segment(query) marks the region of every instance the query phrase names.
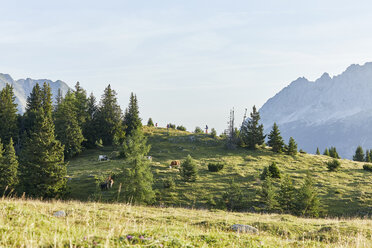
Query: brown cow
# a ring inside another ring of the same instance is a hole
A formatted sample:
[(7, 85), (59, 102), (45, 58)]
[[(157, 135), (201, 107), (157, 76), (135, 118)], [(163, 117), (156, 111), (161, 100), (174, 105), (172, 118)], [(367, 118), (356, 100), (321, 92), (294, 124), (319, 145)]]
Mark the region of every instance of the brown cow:
[(171, 160), (170, 168), (175, 167), (179, 167), (180, 165), (180, 161), (178, 160), (173, 160), (172, 162)]

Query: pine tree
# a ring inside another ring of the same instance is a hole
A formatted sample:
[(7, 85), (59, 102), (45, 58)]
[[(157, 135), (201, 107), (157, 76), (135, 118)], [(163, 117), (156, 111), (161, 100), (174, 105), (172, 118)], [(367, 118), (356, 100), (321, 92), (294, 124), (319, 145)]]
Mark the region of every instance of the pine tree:
[(268, 169), (270, 173), (270, 177), (273, 178), (281, 178), (281, 175), (278, 167), (276, 163), (277, 162), (272, 162), (272, 163), (268, 168)]
[(309, 217), (317, 217), (319, 216), (320, 206), (320, 202), (316, 188), (314, 185), (313, 179), (309, 173), (307, 173), (307, 175), (302, 186), (299, 190), (297, 198), (297, 212), (301, 215)]
[(87, 94), (85, 90), (81, 87), (79, 82), (77, 82), (75, 86), (75, 90), (74, 93), (76, 101), (75, 106), (76, 104), (77, 118), (78, 124), (81, 129), (84, 130), (82, 129), (86, 126), (84, 125), (88, 117), (88, 103)]
[[(49, 198), (60, 197), (64, 195), (66, 190), (66, 165), (64, 162), (64, 148), (58, 140), (56, 140), (54, 130), (55, 129), (52, 118), (52, 106), (50, 86), (44, 84), (41, 96), (42, 101), (38, 108), (34, 110), (33, 128), (29, 131), (29, 135), (21, 152), (20, 175), (22, 190), (28, 195), (34, 197), (40, 197)], [(29, 109), (33, 109), (31, 104)]]
[(129, 105), (125, 112), (124, 119), (124, 123), (123, 121), (125, 134), (127, 136), (131, 135), (134, 130), (139, 129), (142, 127), (141, 119), (140, 119), (139, 115), (139, 111), (137, 99), (136, 95), (132, 93), (131, 93)]
[(297, 145), (295, 141), (292, 137), (290, 137), (287, 150), (287, 154), (290, 155), (296, 155), (297, 153)]
[(327, 156), (331, 156), (330, 155), (328, 148), (326, 148), (323, 154), (323, 155)]
[(154, 127), (154, 124), (152, 118), (149, 118), (148, 123), (147, 121), (147, 126), (152, 127)]
[(284, 142), (282, 137), (281, 137), (279, 129), (276, 123), (274, 123), (272, 130), (268, 136), (268, 145), (272, 147), (272, 151), (279, 153), (283, 151)]
[(264, 210), (267, 211), (272, 211), (276, 209), (278, 204), (276, 198), (276, 194), (275, 189), (272, 183), (272, 178), (270, 177), (266, 177), (262, 185), (262, 188), (260, 193), (260, 197), (263, 204), (265, 204), (265, 206)]
[(98, 109), (96, 103), (96, 99), (93, 94), (94, 93), (91, 93), (88, 99), (87, 104), (87, 118), (84, 124), (83, 133), (85, 140), (83, 143), (85, 148), (93, 148), (97, 139), (97, 113)]
[(263, 124), (259, 125), (260, 116), (258, 111), (257, 111), (255, 106), (253, 106), (253, 110), (251, 114), (250, 115), (250, 119), (249, 119), (243, 123), (241, 130), (241, 136), (244, 143), (247, 147), (249, 149), (256, 149), (257, 144), (258, 145), (262, 145), (264, 142), (266, 136), (263, 133)]
[(152, 188), (153, 182), (153, 176), (148, 162), (145, 157), (148, 153), (150, 149), (150, 146), (146, 144), (146, 139), (140, 129), (138, 129), (133, 131), (132, 135), (126, 137), (123, 143), (123, 151), (125, 159), (129, 167), (124, 169), (125, 180), (124, 187), (124, 193), (126, 200), (131, 202), (138, 203), (152, 203), (154, 199), (155, 194)]
[[(21, 131), (22, 133), (25, 132), (27, 137), (28, 136), (33, 131), (36, 119), (39, 117), (37, 116), (40, 112), (39, 110), (42, 108), (43, 104), (43, 96), (42, 91), (38, 83), (33, 88), (31, 93), (27, 100), (26, 110), (24, 115), (23, 118), (23, 127)], [(24, 140), (26, 137), (23, 137)]]
[(316, 155), (320, 155), (320, 152), (318, 147), (317, 146)]
[(197, 166), (195, 162), (189, 154), (186, 159), (181, 164), (180, 170), (180, 174), (184, 181), (192, 182), (196, 181), (198, 174)]
[(18, 162), (14, 147), (13, 139), (11, 137), (9, 143), (5, 148), (4, 156), (1, 156), (3, 152), (1, 141), (0, 140), (0, 188), (1, 192), (3, 192), (7, 186), (9, 190), (10, 190), (15, 188), (18, 184)]
[(105, 89), (101, 99), (97, 114), (97, 125), (98, 129), (97, 130), (98, 138), (102, 139), (104, 145), (111, 145), (115, 143), (120, 140), (123, 136), (123, 131), (121, 126), (122, 124), (122, 112), (117, 102), (116, 93), (113, 89), (112, 91), (110, 84)]
[(18, 139), (18, 124), (17, 105), (15, 102), (15, 97), (12, 85), (7, 84), (0, 92), (0, 139), (7, 144), (10, 140), (12, 138), (16, 140)]
[(294, 189), (292, 178), (291, 180), (289, 176), (286, 176), (282, 178), (279, 191), (278, 194), (278, 200), (280, 207), (283, 212), (289, 213), (293, 211), (295, 206), (295, 198), (296, 194), (295, 187)]
[(54, 115), (55, 121), (55, 129), (56, 137), (61, 143), (64, 147), (64, 152), (65, 156), (70, 158), (82, 152), (82, 143), (84, 140), (83, 134), (78, 122), (79, 111), (78, 111), (76, 103), (77, 102), (75, 94), (70, 91), (68, 91), (64, 98), (57, 108)]
[(365, 162), (372, 162), (371, 151), (372, 150), (366, 150), (365, 158)]
[(339, 159), (340, 158), (337, 152), (336, 147), (331, 147), (329, 150), (329, 156), (333, 158)]
[(243, 208), (244, 204), (243, 205), (244, 196), (242, 191), (239, 185), (232, 180), (230, 181), (229, 187), (223, 195), (222, 198), (224, 205), (228, 210), (239, 210)]
[(354, 157), (353, 155), (353, 159), (354, 161), (358, 161), (363, 162), (364, 160), (364, 156), (365, 158), (363, 148), (360, 146), (358, 146), (356, 150)]

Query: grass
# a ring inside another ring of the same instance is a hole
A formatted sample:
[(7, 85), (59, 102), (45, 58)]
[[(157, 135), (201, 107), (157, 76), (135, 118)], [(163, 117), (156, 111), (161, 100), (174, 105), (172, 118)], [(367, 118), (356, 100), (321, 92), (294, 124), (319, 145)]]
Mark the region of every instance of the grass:
[[(199, 210), (175, 208), (163, 208), (136, 206), (115, 203), (111, 204), (103, 203), (70, 201), (66, 202), (58, 201), (49, 202), (34, 200), (10, 199), (2, 198), (0, 202), (0, 247), (372, 247), (372, 220), (366, 219), (307, 219), (286, 215), (271, 214), (235, 213), (216, 210)], [(231, 231), (230, 226), (237, 223), (251, 225), (259, 229), (259, 234), (247, 234)], [(62, 210), (66, 212), (67, 217), (54, 217), (53, 213)]]
[[(333, 159), (322, 155), (300, 154), (293, 156), (274, 153), (267, 148), (254, 151), (244, 149), (226, 150), (221, 140), (212, 138), (206, 135), (174, 130), (168, 130), (160, 128), (145, 128), (145, 132), (151, 145), (150, 154), (153, 158), (151, 166), (155, 181), (154, 187), (157, 192), (157, 203), (168, 206), (208, 208), (213, 207), (210, 203), (221, 198), (232, 179), (240, 185), (247, 197), (247, 209), (251, 209), (258, 204), (257, 192), (261, 187), (259, 176), (264, 167), (275, 161), (280, 169), (282, 175), (287, 174), (294, 180), (296, 188), (300, 186), (308, 170), (314, 177), (322, 201), (322, 205), (329, 216), (359, 216), (372, 215), (372, 189), (370, 185), (372, 178), (372, 173), (363, 170), (363, 163), (342, 159), (341, 168), (336, 172), (329, 172), (325, 163)], [(101, 200), (111, 202), (117, 200), (118, 182), (125, 183), (125, 178), (118, 179), (111, 191), (101, 192), (96, 186), (94, 176), (116, 174), (126, 165), (124, 161), (117, 158), (119, 148), (109, 147), (95, 150), (88, 150), (76, 158), (69, 161), (68, 174), (70, 178), (68, 184), (71, 191), (70, 199), (81, 200)], [(186, 183), (181, 180), (178, 169), (168, 167), (172, 160), (184, 160), (189, 153), (196, 160), (199, 170), (199, 179), (193, 183)], [(212, 162), (225, 162), (224, 170), (217, 172), (208, 172), (208, 164)], [(164, 189), (162, 179), (170, 177), (174, 178), (176, 183), (175, 189)], [(111, 157), (111, 161), (99, 162), (97, 156), (101, 154), (106, 154)]]

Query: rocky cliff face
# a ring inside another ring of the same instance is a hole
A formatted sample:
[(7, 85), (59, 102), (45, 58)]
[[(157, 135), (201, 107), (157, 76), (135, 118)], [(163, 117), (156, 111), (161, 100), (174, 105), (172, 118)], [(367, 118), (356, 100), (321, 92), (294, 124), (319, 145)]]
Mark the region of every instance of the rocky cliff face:
[(265, 103), (260, 110), (262, 121), (265, 127), (266, 132), (269, 132), (274, 122), (278, 124), (284, 139), (287, 141), (291, 135), (298, 142), (299, 147), (310, 153), (315, 153), (317, 146), (322, 152), (326, 147), (335, 146), (342, 157), (351, 158), (357, 146), (361, 145), (366, 149), (372, 149), (372, 63), (367, 63), (364, 65), (352, 65), (341, 74), (331, 78), (326, 72), (314, 82), (309, 81), (305, 78), (298, 78)]
[(54, 102), (60, 88), (64, 96), (69, 88), (67, 84), (59, 80), (54, 82), (50, 80), (46, 79), (40, 79), (36, 80), (28, 78), (26, 79), (15, 80), (9, 75), (0, 73), (0, 89), (2, 89), (7, 83), (13, 85), (14, 91), (16, 98), (16, 102), (18, 105), (18, 111), (22, 114), (25, 110), (27, 99), (31, 92), (33, 87), (38, 83), (41, 87), (45, 81), (50, 84), (53, 96), (53, 100)]

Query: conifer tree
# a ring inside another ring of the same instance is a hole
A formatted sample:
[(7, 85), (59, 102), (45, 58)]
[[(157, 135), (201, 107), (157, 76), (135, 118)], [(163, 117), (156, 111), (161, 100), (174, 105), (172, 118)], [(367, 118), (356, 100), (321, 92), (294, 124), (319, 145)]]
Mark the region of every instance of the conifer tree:
[(276, 123), (274, 123), (272, 130), (268, 136), (268, 144), (271, 148), (272, 146), (272, 151), (279, 153), (282, 152), (284, 144), (283, 138), (281, 137), (279, 129)]
[(129, 105), (125, 112), (124, 119), (124, 123), (123, 121), (125, 134), (127, 136), (131, 135), (134, 130), (139, 129), (142, 127), (141, 118), (140, 120), (139, 114), (139, 110), (137, 98), (133, 93), (131, 93)]
[(65, 156), (70, 158), (78, 154), (82, 151), (82, 143), (84, 140), (83, 134), (78, 122), (78, 117), (79, 113), (76, 104), (77, 102), (75, 94), (70, 91), (68, 91), (61, 103), (58, 106), (55, 112), (55, 129), (56, 137), (61, 143), (64, 147), (64, 152)]
[(293, 211), (295, 207), (295, 201), (296, 193), (295, 188), (294, 188), (292, 179), (287, 175), (288, 176), (283, 177), (281, 181), (280, 188), (278, 194), (278, 200), (280, 207), (283, 212), (289, 213)]
[(290, 137), (287, 150), (287, 154), (290, 155), (296, 155), (297, 153), (297, 145), (295, 141), (292, 137)]
[(198, 174), (197, 166), (195, 162), (189, 154), (186, 159), (181, 164), (180, 170), (180, 174), (184, 181), (191, 182), (192, 182), (196, 181)]
[(329, 150), (329, 156), (333, 158), (339, 159), (340, 158), (337, 152), (336, 147), (331, 147)]
[(52, 100), (52, 95), (50, 86), (48, 83), (44, 82), (41, 94), (42, 94), (42, 105), (44, 113), (48, 118), (52, 118), (53, 109)]
[(265, 204), (265, 206), (264, 210), (267, 211), (272, 211), (276, 209), (278, 204), (276, 198), (276, 194), (275, 189), (272, 183), (272, 178), (270, 177), (266, 177), (262, 185), (262, 188), (260, 193), (260, 197), (263, 204)]
[[(43, 97), (42, 90), (39, 85), (40, 84), (36, 84), (33, 88), (31, 93), (29, 97), (28, 95), (26, 109), (25, 113), (23, 117), (23, 128), (22, 133), (25, 132), (28, 137), (31, 132), (32, 132), (35, 124), (35, 122), (38, 117), (37, 115), (40, 113), (40, 109), (42, 108), (43, 104)], [(22, 137), (25, 139), (27, 137)]]
[(15, 97), (12, 85), (7, 84), (0, 92), (0, 138), (3, 142), (8, 143), (11, 138), (17, 140), (18, 136), (18, 126), (17, 105), (15, 102)]
[(360, 146), (358, 146), (355, 152), (355, 156), (354, 154), (353, 159), (354, 161), (358, 161), (363, 162), (364, 160), (365, 155), (364, 154), (363, 148)]
[(311, 173), (307, 173), (307, 175), (302, 186), (299, 190), (297, 198), (297, 212), (301, 215), (311, 217), (317, 217), (319, 216), (320, 206), (320, 202), (316, 188), (314, 185), (313, 179), (310, 174)]
[(56, 107), (62, 102), (63, 98), (63, 97), (62, 91), (59, 87), (56, 99)]
[(262, 145), (264, 142), (266, 136), (263, 133), (263, 124), (259, 125), (260, 116), (258, 111), (257, 111), (255, 106), (253, 106), (253, 110), (250, 115), (250, 119), (249, 119), (243, 123), (241, 130), (241, 135), (243, 143), (247, 146), (248, 149), (256, 149), (257, 144), (258, 145)]
[[(18, 162), (14, 147), (13, 139), (11, 137), (9, 143), (5, 148), (5, 152), (3, 150), (1, 142), (0, 140), (0, 189), (2, 193), (4, 191), (7, 186), (9, 190), (13, 189), (17, 186), (18, 182)], [(3, 157), (2, 155), (3, 151), (4, 153)]]
[(148, 123), (147, 121), (147, 126), (152, 127), (154, 127), (154, 124), (152, 118), (149, 118)]
[(84, 124), (83, 133), (85, 140), (83, 143), (86, 148), (93, 148), (97, 139), (97, 113), (98, 109), (96, 103), (96, 99), (92, 92), (88, 98), (87, 105), (87, 116), (86, 120)]
[[(22, 191), (28, 195), (34, 197), (40, 197), (49, 198), (60, 197), (64, 195), (66, 190), (66, 165), (64, 162), (64, 148), (58, 140), (56, 140), (54, 133), (54, 125), (50, 114), (44, 113), (44, 108), (39, 108), (35, 114), (36, 119), (35, 119), (33, 127), (21, 153), (20, 176), (22, 187)], [(48, 102), (44, 106), (48, 112)], [(49, 103), (51, 104), (51, 99)]]
[(317, 146), (316, 155), (320, 155), (320, 152), (318, 147)]
[(366, 151), (365, 158), (365, 162), (372, 162), (371, 153), (371, 151), (367, 149)]
[(122, 124), (122, 112), (117, 102), (116, 93), (113, 89), (112, 91), (110, 84), (105, 89), (101, 99), (97, 114), (97, 119), (98, 135), (100, 139), (102, 139), (104, 145), (110, 145), (114, 144), (117, 140), (121, 139), (123, 135), (123, 131), (121, 126)]
[(323, 155), (327, 156), (331, 156), (330, 155), (328, 148), (326, 148), (323, 154)]
[(126, 200), (131, 202), (138, 203), (152, 203), (155, 195), (152, 188), (153, 182), (153, 176), (148, 161), (145, 157), (148, 153), (150, 149), (150, 146), (146, 144), (146, 139), (140, 129), (137, 129), (132, 132), (132, 134), (124, 139), (122, 152), (129, 167), (124, 169), (125, 180), (124, 187), (124, 193)]
[(82, 131), (85, 126), (86, 119), (88, 118), (88, 113), (87, 109), (88, 107), (88, 103), (87, 94), (85, 90), (81, 87), (79, 82), (77, 82), (75, 86), (75, 90), (74, 92), (76, 104), (77, 118), (78, 124)]
[(229, 187), (224, 194), (223, 193), (222, 199), (226, 208), (229, 210), (239, 210), (243, 208), (244, 206), (243, 202), (244, 198), (243, 192), (242, 191), (238, 184), (233, 181), (235, 180), (231, 180)]

